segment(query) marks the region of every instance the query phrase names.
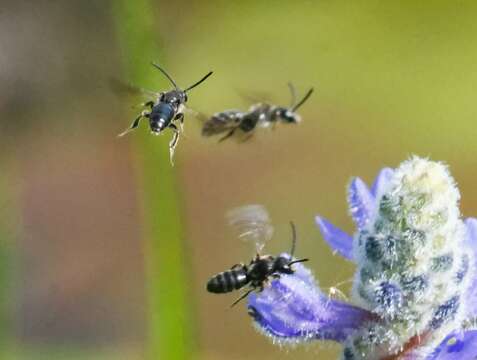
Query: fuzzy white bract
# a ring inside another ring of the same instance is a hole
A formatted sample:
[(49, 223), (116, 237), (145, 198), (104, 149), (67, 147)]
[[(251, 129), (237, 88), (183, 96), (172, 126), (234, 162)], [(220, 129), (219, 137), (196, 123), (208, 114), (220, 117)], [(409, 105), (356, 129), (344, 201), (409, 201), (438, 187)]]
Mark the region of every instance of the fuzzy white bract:
[(355, 234), (353, 246), (358, 269), (355, 276), (352, 300), (358, 305), (380, 316), (380, 320), (356, 332), (348, 341), (343, 354), (345, 359), (379, 359), (382, 355), (400, 351), (415, 336), (426, 337), (426, 345), (432, 347), (454, 328), (458, 328), (464, 312), (462, 295), (468, 287), (471, 269), (466, 241), (466, 228), (460, 216), (458, 205), (460, 194), (445, 165), (416, 157), (401, 164), (376, 200), (375, 214), (365, 227)]

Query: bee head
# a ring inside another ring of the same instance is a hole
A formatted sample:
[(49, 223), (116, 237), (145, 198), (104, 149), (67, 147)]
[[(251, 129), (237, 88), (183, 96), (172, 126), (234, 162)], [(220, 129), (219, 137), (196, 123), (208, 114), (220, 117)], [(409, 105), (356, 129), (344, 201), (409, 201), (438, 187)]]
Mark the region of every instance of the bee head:
[(279, 111), (279, 116), (282, 121), (286, 123), (298, 123), (301, 121), (301, 117), (296, 113), (289, 109), (285, 108), (280, 108)]
[(284, 256), (278, 256), (275, 260), (273, 264), (273, 272), (276, 272), (288, 274), (292, 274), (294, 272), (293, 271), (290, 266), (290, 259)]

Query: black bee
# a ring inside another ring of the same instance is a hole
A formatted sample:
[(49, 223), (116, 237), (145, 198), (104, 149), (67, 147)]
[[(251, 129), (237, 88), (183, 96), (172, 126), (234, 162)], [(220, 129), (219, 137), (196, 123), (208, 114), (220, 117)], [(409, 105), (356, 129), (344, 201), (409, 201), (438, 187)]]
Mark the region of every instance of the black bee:
[(202, 130), (202, 135), (206, 137), (225, 133), (225, 136), (221, 137), (219, 141), (222, 141), (232, 136), (238, 131), (248, 135), (246, 138), (250, 137), (257, 126), (266, 127), (274, 125), (279, 121), (286, 123), (297, 123), (301, 121), (301, 117), (295, 111), (312, 95), (313, 89), (312, 87), (301, 100), (297, 104), (294, 86), (290, 83), (288, 84), (292, 97), (292, 101), (289, 107), (278, 106), (266, 103), (259, 103), (251, 106), (249, 110), (245, 112), (238, 110), (229, 110), (217, 113), (213, 115), (205, 121)]
[(208, 78), (212, 73), (211, 71), (200, 80), (184, 90), (180, 89), (172, 78), (165, 70), (153, 62), (152, 65), (162, 72), (172, 84), (174, 89), (166, 92), (154, 93), (158, 98), (154, 101), (149, 101), (141, 105), (150, 108), (150, 110), (144, 110), (138, 115), (129, 128), (117, 136), (123, 136), (138, 127), (140, 121), (143, 117), (149, 119), (149, 123), (151, 131), (154, 135), (159, 135), (164, 129), (169, 128), (175, 133), (169, 144), (171, 164), (175, 148), (179, 139), (179, 130), (174, 122), (180, 121), (181, 129), (184, 121), (184, 106), (188, 99), (187, 92), (200, 84)]
[(296, 263), (308, 261), (308, 259), (303, 259), (293, 260), (293, 256), (296, 244), (296, 231), (293, 222), (291, 222), (292, 232), (292, 247), (290, 253), (290, 257), (281, 255), (277, 256), (267, 255), (260, 255), (259, 252), (263, 247), (265, 241), (272, 237), (273, 232), (273, 228), (270, 224), (267, 211), (261, 206), (257, 205), (252, 205), (236, 209), (231, 215), (231, 223), (236, 226), (242, 229), (241, 237), (255, 240), (257, 248), (257, 255), (252, 259), (248, 265), (242, 264), (236, 264), (229, 270), (217, 274), (210, 278), (207, 284), (207, 291), (214, 293), (226, 293), (243, 288), (248, 285), (249, 289), (230, 306), (233, 306), (246, 297), (253, 291), (262, 291), (269, 280), (278, 278), (283, 274), (293, 274), (294, 271), (291, 266)]

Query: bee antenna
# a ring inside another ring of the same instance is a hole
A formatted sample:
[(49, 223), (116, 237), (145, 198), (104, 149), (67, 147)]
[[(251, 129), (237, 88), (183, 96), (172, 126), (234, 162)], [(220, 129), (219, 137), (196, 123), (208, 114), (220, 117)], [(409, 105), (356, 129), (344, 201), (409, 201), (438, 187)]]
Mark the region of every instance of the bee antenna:
[(172, 84), (176, 90), (179, 89), (177, 85), (170, 75), (161, 67), (157, 64), (153, 62), (151, 62), (151, 64), (163, 73)]
[(207, 78), (213, 74), (213, 72), (211, 71), (207, 74), (200, 80), (194, 84), (190, 86), (186, 89), (184, 91), (185, 93), (197, 86), (207, 79)]
[(303, 99), (294, 106), (293, 106), (292, 110), (293, 112), (295, 111), (306, 102), (306, 100), (310, 97), (314, 90), (312, 87), (303, 98)]
[(290, 221), (291, 228), (292, 232), (292, 245), (290, 253), (291, 257), (293, 257), (295, 251), (296, 245), (297, 234), (296, 233), (296, 229), (295, 225), (293, 221)]
[(289, 266), (296, 263), (306, 262), (310, 260), (307, 258), (302, 258), (304, 259), (300, 259), (289, 262), (288, 265)]
[(289, 88), (291, 95), (291, 102), (290, 107), (291, 109), (294, 105), (296, 101), (296, 93), (294, 85), (290, 82), (287, 83), (287, 84)]

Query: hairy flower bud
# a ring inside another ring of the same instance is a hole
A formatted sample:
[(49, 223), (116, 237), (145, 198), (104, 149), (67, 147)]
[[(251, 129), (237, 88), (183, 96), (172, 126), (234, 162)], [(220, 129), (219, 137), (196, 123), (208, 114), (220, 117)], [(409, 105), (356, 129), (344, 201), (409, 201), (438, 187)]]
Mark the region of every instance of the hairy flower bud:
[[(347, 353), (354, 353), (356, 359), (371, 359), (381, 352), (379, 348), (398, 352), (415, 336), (427, 334), (426, 342), (431, 345), (434, 339), (439, 341), (460, 322), (463, 314), (461, 298), (469, 283), (468, 259), (466, 253), (466, 229), (458, 208), (459, 193), (452, 178), (443, 164), (419, 158), (412, 158), (397, 169), (380, 196), (376, 200), (376, 211), (373, 218), (354, 236), (354, 251), (358, 268), (353, 288), (353, 300), (362, 307), (379, 315), (381, 322), (369, 325), (366, 333), (358, 332), (349, 340)], [(380, 335), (370, 337), (369, 331)]]

